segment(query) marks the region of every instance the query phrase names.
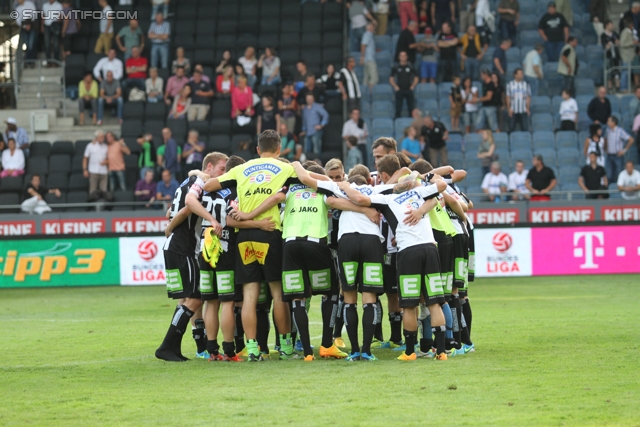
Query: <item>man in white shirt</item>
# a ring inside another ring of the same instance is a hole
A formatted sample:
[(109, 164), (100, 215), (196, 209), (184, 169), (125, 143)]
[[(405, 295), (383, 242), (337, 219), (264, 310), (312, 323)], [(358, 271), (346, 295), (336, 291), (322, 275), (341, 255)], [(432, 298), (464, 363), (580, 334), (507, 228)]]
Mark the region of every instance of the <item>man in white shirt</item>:
[(358, 140), (357, 148), (362, 152), (363, 164), (368, 166), (366, 145), (368, 134), (368, 128), (366, 122), (360, 118), (360, 113), (359, 109), (352, 109), (350, 115), (350, 119), (343, 124), (342, 137), (346, 145), (346, 143), (349, 136), (355, 136)]
[(89, 178), (89, 195), (98, 189), (104, 192), (107, 192), (108, 174), (108, 162), (107, 158), (108, 148), (105, 142), (105, 136), (103, 130), (97, 130), (93, 141), (85, 149), (83, 161), (83, 173), (85, 177)]
[[(55, 0), (49, 0), (48, 2), (43, 4), (42, 10), (44, 14), (44, 19), (41, 20), (41, 32), (44, 33), (44, 38), (46, 58), (51, 59), (60, 60), (60, 48), (59, 44), (61, 36), (62, 22), (59, 13), (63, 11), (62, 4)], [(48, 68), (54, 64), (47, 64)]]
[(113, 30), (114, 24), (113, 11), (106, 0), (99, 0), (99, 4), (102, 9), (102, 18), (100, 21), (100, 35), (96, 43), (94, 51), (95, 53), (99, 54), (103, 52), (108, 53), (111, 49), (114, 31)]
[(502, 202), (501, 194), (506, 193), (507, 189), (507, 178), (501, 171), (501, 167), (499, 162), (495, 161), (491, 165), (491, 169), (489, 173), (486, 174), (481, 185), (483, 192), (487, 194), (489, 201), (496, 202)]
[(541, 44), (537, 44), (534, 49), (533, 49), (527, 53), (522, 63), (525, 76), (525, 81), (530, 85), (531, 91), (531, 96), (537, 96), (538, 92), (539, 82), (544, 76), (541, 55), (544, 50), (544, 46)]
[(640, 172), (634, 169), (634, 163), (631, 161), (627, 161), (624, 171), (619, 174), (617, 182), (617, 186), (621, 193), (622, 198), (626, 200), (635, 200), (640, 199)]
[(513, 197), (512, 195), (513, 200), (521, 200), (530, 198), (530, 193), (526, 186), (526, 180), (528, 173), (522, 160), (518, 160), (515, 165), (515, 171), (510, 174), (508, 182), (508, 191), (514, 193)]
[(120, 81), (123, 76), (123, 64), (121, 60), (116, 57), (116, 53), (115, 49), (110, 49), (107, 57), (100, 59), (95, 66), (93, 70), (93, 74), (96, 79), (101, 83), (106, 76), (108, 71), (112, 71), (114, 79)]

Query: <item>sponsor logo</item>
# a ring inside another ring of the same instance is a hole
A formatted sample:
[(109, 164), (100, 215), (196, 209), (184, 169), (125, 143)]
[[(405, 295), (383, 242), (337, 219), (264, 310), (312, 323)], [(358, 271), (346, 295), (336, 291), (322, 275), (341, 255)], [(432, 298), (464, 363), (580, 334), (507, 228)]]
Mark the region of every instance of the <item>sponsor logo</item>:
[(309, 187), (305, 186), (307, 185), (299, 184), (294, 184), (289, 187), (289, 191), (291, 192), (295, 192), (301, 190), (309, 190)]
[(243, 242), (238, 244), (238, 248), (244, 264), (247, 265), (257, 261), (260, 264), (264, 265), (267, 254), (269, 248), (269, 244), (265, 243), (248, 241), (250, 242)]
[(227, 189), (222, 189), (217, 192), (217, 193), (220, 197), (224, 198), (229, 196), (231, 194), (231, 190)]
[(530, 223), (563, 223), (574, 222), (581, 223), (595, 220), (595, 211), (594, 207), (552, 207), (548, 208), (531, 208), (529, 212)]
[(282, 169), (274, 164), (266, 163), (262, 164), (254, 165), (245, 169), (242, 173), (247, 177), (257, 172), (268, 171), (273, 173), (277, 175)]
[(250, 177), (250, 182), (253, 183), (259, 184), (266, 183), (270, 183), (271, 181), (271, 175), (261, 173)]
[(152, 241), (148, 240), (144, 240), (139, 244), (138, 249), (138, 253), (144, 261), (151, 261), (156, 256), (158, 252), (158, 248), (156, 244)]
[(106, 219), (68, 219), (66, 220), (43, 220), (42, 225), (43, 233), (48, 235), (59, 234), (93, 234), (106, 232)]
[(600, 266), (594, 262), (596, 257), (603, 258), (605, 254), (604, 243), (604, 232), (577, 232), (573, 234), (573, 244), (574, 248), (573, 253), (573, 257), (583, 259), (583, 263), (580, 265), (580, 269), (596, 269)]
[(493, 245), (496, 250), (500, 252), (507, 252), (512, 245), (513, 241), (511, 235), (505, 232), (500, 232), (495, 234), (492, 240)]
[(113, 218), (111, 221), (111, 231), (117, 233), (132, 233), (155, 232), (164, 232), (169, 222), (166, 218), (158, 217), (154, 218)]
[(510, 209), (474, 209), (468, 212), (467, 216), (473, 224), (510, 224), (519, 222), (519, 209), (515, 208)]
[(0, 222), (0, 235), (5, 236), (14, 236), (35, 234), (36, 228), (35, 221), (11, 221), (7, 222)]
[(309, 199), (313, 199), (317, 198), (317, 194), (314, 192), (310, 192), (304, 191), (306, 192), (300, 192), (296, 193), (295, 198), (300, 199), (308, 200)]
[(602, 206), (601, 209), (601, 216), (602, 220), (607, 221), (636, 221), (640, 220), (640, 205), (633, 205), (629, 206), (620, 207)]
[(398, 197), (394, 198), (394, 200), (397, 204), (401, 204), (408, 200), (414, 196), (419, 197), (419, 195), (414, 191), (409, 191), (404, 193)]

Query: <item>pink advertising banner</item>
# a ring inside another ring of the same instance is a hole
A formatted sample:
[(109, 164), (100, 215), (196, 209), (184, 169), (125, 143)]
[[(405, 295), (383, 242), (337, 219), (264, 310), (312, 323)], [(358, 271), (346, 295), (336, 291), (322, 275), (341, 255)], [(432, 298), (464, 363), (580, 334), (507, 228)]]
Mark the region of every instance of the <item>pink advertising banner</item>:
[(565, 275), (588, 274), (627, 273), (640, 273), (640, 226), (591, 226), (587, 227), (570, 227), (532, 228), (532, 275)]

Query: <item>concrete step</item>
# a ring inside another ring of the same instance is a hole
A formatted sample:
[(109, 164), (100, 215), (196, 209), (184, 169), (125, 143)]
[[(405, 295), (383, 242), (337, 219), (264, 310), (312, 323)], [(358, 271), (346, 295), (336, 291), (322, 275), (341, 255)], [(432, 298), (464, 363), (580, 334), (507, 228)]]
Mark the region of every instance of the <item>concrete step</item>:
[(39, 68), (41, 69), (36, 68), (32, 69), (28, 68), (22, 70), (22, 77), (34, 77), (45, 76), (50, 77), (54, 76), (61, 77), (64, 75), (64, 68)]
[(41, 82), (44, 83), (49, 83), (62, 84), (62, 76), (56, 76), (22, 76), (20, 83), (22, 85), (35, 85)]
[(49, 109), (53, 109), (54, 117), (58, 114), (57, 110), (61, 108), (61, 104), (59, 99), (51, 98), (42, 98), (40, 99), (35, 98), (31, 99), (17, 100), (17, 106), (19, 110), (32, 110)]
[(31, 89), (21, 90), (18, 95), (18, 99), (22, 99), (53, 98), (58, 98), (63, 99), (64, 97), (61, 86), (57, 88), (49, 88), (40, 91)]

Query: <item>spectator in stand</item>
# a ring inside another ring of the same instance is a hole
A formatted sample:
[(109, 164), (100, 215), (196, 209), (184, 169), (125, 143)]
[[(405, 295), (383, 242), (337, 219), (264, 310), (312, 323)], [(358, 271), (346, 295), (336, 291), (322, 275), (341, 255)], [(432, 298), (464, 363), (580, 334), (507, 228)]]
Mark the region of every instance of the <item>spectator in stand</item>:
[(457, 73), (458, 68), (457, 63), (457, 49), (459, 42), (458, 37), (454, 34), (452, 32), (451, 24), (448, 22), (444, 22), (441, 27), (442, 31), (437, 37), (438, 41), (437, 44), (440, 54), (438, 66), (439, 66), (440, 80), (450, 82), (452, 76)]
[(326, 68), (326, 73), (316, 80), (317, 84), (321, 85), (327, 95), (331, 96), (333, 94), (340, 95), (339, 85), (341, 74), (337, 72), (333, 64), (328, 64)]
[(601, 166), (606, 167), (606, 140), (602, 137), (603, 132), (601, 127), (596, 124), (591, 124), (589, 130), (590, 136), (585, 140), (583, 150), (583, 154), (586, 159), (586, 163), (589, 164), (588, 156), (592, 152), (596, 153), (598, 158), (597, 162)]
[(558, 13), (564, 16), (568, 23), (569, 27), (573, 27), (574, 23), (572, 7), (570, 0), (555, 0), (556, 6)]
[(319, 103), (324, 103), (324, 93), (323, 88), (316, 84), (316, 77), (312, 74), (308, 74), (306, 79), (305, 86), (299, 90), (297, 97), (297, 102), (300, 107), (305, 104), (306, 97), (308, 94), (312, 94), (315, 100)]
[(299, 144), (297, 144), (293, 134), (289, 130), (287, 126), (284, 122), (281, 122), (279, 128), (279, 133), (281, 137), (281, 151), (280, 153), (281, 157), (285, 158), (291, 162), (299, 160), (299, 156), (302, 152), (302, 146)]
[(108, 148), (105, 142), (105, 136), (103, 130), (96, 130), (93, 141), (86, 146), (83, 159), (83, 173), (84, 177), (89, 179), (89, 193), (90, 195), (97, 190), (107, 192), (108, 174)]
[(449, 23), (450, 27), (451, 26), (455, 25), (455, 4), (453, 0), (431, 0), (431, 18), (433, 27), (440, 29), (444, 23)]
[(517, 160), (515, 164), (515, 171), (510, 174), (509, 177), (508, 191), (512, 194), (511, 196), (512, 200), (529, 200), (530, 196), (530, 193), (526, 186), (526, 181), (528, 172), (525, 168), (525, 163), (521, 160)]
[(116, 53), (115, 49), (109, 49), (108, 56), (101, 59), (97, 62), (93, 70), (93, 75), (100, 83), (106, 78), (107, 72), (112, 72), (114, 79), (120, 81), (123, 77), (123, 66), (122, 61), (116, 57)]
[(234, 82), (234, 73), (232, 65), (228, 65), (222, 74), (218, 74), (216, 82), (217, 97), (222, 98), (229, 98), (235, 85)]
[[(624, 20), (625, 26), (620, 35), (620, 55), (623, 67), (632, 63), (636, 54), (636, 48), (638, 45), (638, 35), (636, 30), (634, 27), (634, 20)], [(623, 71), (621, 79), (622, 79), (623, 88), (626, 88), (627, 82), (625, 81), (627, 78), (627, 71)]]
[(253, 106), (253, 92), (251, 88), (247, 86), (247, 78), (243, 76), (238, 79), (238, 85), (233, 88), (231, 98), (231, 118), (236, 119), (240, 116), (247, 118), (253, 117), (255, 113)]
[(516, 36), (517, 26), (519, 25), (520, 17), (519, 4), (518, 0), (501, 0), (498, 6), (497, 11), (500, 17), (500, 22), (499, 26), (501, 39), (506, 40), (506, 39), (513, 40)]
[(17, 148), (15, 139), (9, 138), (7, 142), (7, 147), (2, 153), (2, 171), (0, 174), (0, 178), (11, 177), (18, 177), (24, 175), (25, 169), (25, 156), (23, 151)]
[(438, 68), (437, 43), (436, 37), (432, 32), (431, 28), (427, 27), (423, 41), (419, 45), (422, 50), (422, 54), (420, 66), (420, 78), (423, 83), (436, 83), (437, 73)]
[(141, 202), (148, 202), (145, 204), (145, 208), (150, 208), (156, 200), (156, 195), (157, 185), (154, 181), (154, 172), (151, 170), (146, 170), (144, 174), (144, 178), (140, 179), (136, 184), (134, 192), (135, 197), (136, 201)]
[(107, 149), (107, 154), (109, 177), (109, 189), (113, 192), (118, 190), (127, 191), (126, 186), (125, 168), (124, 155), (130, 155), (131, 151), (124, 142), (124, 138), (117, 140), (113, 132), (108, 131), (105, 135), (108, 151)]
[(353, 52), (359, 51), (361, 39), (366, 30), (367, 20), (374, 22), (376, 22), (374, 18), (369, 11), (362, 0), (354, 0), (350, 3), (346, 3), (349, 10), (348, 14), (350, 21), (350, 51)]
[[(490, 40), (492, 32), (493, 34), (492, 26), (495, 30), (495, 17), (492, 11), (488, 0), (477, 0), (475, 6), (475, 23), (477, 31), (480, 35), (484, 42), (488, 43)], [(493, 23), (492, 25), (489, 25), (489, 21)]]
[(362, 37), (360, 63), (364, 68), (363, 84), (369, 86), (370, 92), (379, 81), (377, 64), (375, 59), (376, 49), (374, 34), (375, 26), (372, 22), (366, 25), (366, 31)]
[(507, 85), (506, 96), (506, 104), (510, 121), (510, 131), (513, 132), (516, 130), (516, 126), (519, 126), (520, 130), (526, 132), (529, 130), (529, 123), (531, 96), (529, 85), (524, 79), (524, 74), (522, 68), (517, 68), (514, 72), (514, 79)]
[(97, 113), (98, 109), (97, 105), (99, 94), (98, 83), (94, 80), (91, 72), (86, 72), (82, 81), (79, 82), (78, 87), (79, 124), (80, 126), (84, 125), (85, 115), (85, 110), (90, 110), (92, 115), (92, 124), (95, 125), (97, 121)]
[(152, 134), (148, 133), (140, 137), (136, 141), (141, 147), (141, 152), (139, 156), (140, 179), (144, 179), (147, 171), (153, 172), (155, 177), (155, 171), (157, 163), (157, 158), (154, 145), (152, 139)]
[(575, 49), (579, 43), (575, 37), (569, 37), (568, 43), (563, 47), (558, 64), (557, 73), (563, 77), (563, 89), (569, 90), (571, 95), (575, 96), (574, 80), (578, 70), (579, 64)]
[(413, 91), (419, 80), (412, 63), (408, 62), (408, 57), (406, 52), (400, 52), (399, 57), (399, 63), (394, 66), (389, 81), (396, 92), (396, 118), (401, 117), (403, 103), (406, 98), (409, 113), (413, 111), (415, 103), (414, 95)]
[(190, 110), (190, 107), (192, 103), (191, 92), (191, 86), (185, 85), (182, 89), (179, 96), (175, 97), (170, 111), (168, 117), (170, 119), (183, 119), (187, 118), (187, 115)]
[(419, 45), (416, 41), (415, 36), (418, 27), (416, 21), (412, 20), (409, 23), (406, 29), (402, 30), (398, 38), (396, 46), (395, 55), (395, 61), (398, 62), (399, 60), (399, 52), (405, 52), (408, 56), (408, 60), (411, 64), (415, 64), (417, 52)]
[(481, 187), (483, 191), (487, 196), (489, 201), (498, 203), (506, 200), (506, 196), (508, 185), (507, 177), (501, 171), (501, 164), (497, 161), (491, 162), (490, 172), (485, 175), (482, 182)]
[(187, 84), (191, 89), (191, 104), (188, 109), (188, 120), (193, 121), (197, 120), (200, 121), (205, 120), (209, 112), (212, 99), (214, 95), (213, 89), (210, 83), (203, 80), (202, 77), (202, 73), (196, 69), (193, 75), (193, 81), (191, 81)]
[(317, 155), (321, 154), (321, 150), (323, 131), (324, 127), (328, 124), (329, 119), (329, 115), (323, 106), (314, 102), (314, 97), (311, 93), (306, 96), (306, 103), (302, 109), (302, 131), (300, 136), (305, 136), (304, 151), (308, 153), (312, 152)]
[(245, 53), (243, 57), (239, 58), (238, 62), (243, 68), (248, 81), (249, 86), (252, 87), (255, 85), (257, 77), (256, 78), (256, 73), (258, 61), (255, 54), (255, 48), (250, 46), (245, 49)]
[(350, 119), (345, 122), (342, 129), (342, 139), (346, 141), (351, 136), (355, 137), (357, 141), (356, 147), (362, 152), (362, 158), (363, 164), (367, 165), (367, 139), (369, 130), (365, 121), (361, 117), (360, 110), (356, 109), (350, 111)]
[(592, 99), (589, 103), (587, 113), (592, 122), (600, 125), (604, 128), (608, 120), (611, 115), (612, 111), (610, 102), (606, 96), (607, 94), (606, 88), (604, 86), (600, 86), (597, 90), (597, 96)]
[(594, 30), (599, 37), (603, 31), (603, 23), (610, 18), (609, 17), (610, 1), (608, 0), (590, 0), (588, 8), (590, 16), (593, 26)]
[[(397, 11), (400, 17), (401, 23), (401, 28), (403, 31), (408, 28), (411, 21), (417, 22), (418, 18), (415, 0), (396, 0)], [(412, 34), (417, 34), (417, 29)]]
[(538, 96), (538, 91), (539, 83), (544, 77), (541, 55), (544, 51), (544, 46), (541, 44), (537, 44), (534, 49), (530, 50), (526, 55), (522, 63), (524, 70), (525, 80), (530, 86), (532, 96)]
[(176, 59), (173, 60), (171, 69), (173, 74), (177, 73), (176, 72), (178, 67), (182, 67), (187, 75), (190, 74), (191, 68), (190, 60), (185, 57), (184, 47), (178, 47), (176, 50)]
[[(62, 5), (57, 0), (50, 0), (43, 3), (42, 6), (43, 19), (40, 20), (40, 32), (44, 34), (44, 47), (46, 58), (58, 61), (60, 60), (60, 36), (62, 32), (62, 22), (59, 18), (60, 14), (62, 11)], [(54, 64), (47, 64), (47, 67), (50, 67)]]
[(429, 2), (426, 0), (422, 0), (419, 2), (418, 15), (418, 20), (417, 18), (418, 26), (418, 33), (425, 33), (426, 29), (431, 28), (431, 24), (429, 18)]
[(158, 70), (155, 66), (149, 69), (149, 78), (146, 79), (145, 84), (145, 90), (147, 98), (147, 102), (154, 103), (161, 102), (163, 98), (163, 79), (158, 76)]
[[(422, 127), (421, 134), (425, 142), (425, 146), (423, 152), (423, 158), (428, 158), (432, 165), (436, 167), (448, 165), (448, 153), (446, 145), (446, 141), (448, 140), (448, 131), (442, 122), (433, 120), (431, 116), (428, 115), (424, 117), (424, 126)], [(428, 150), (428, 156), (426, 155)]]
[(464, 78), (462, 86), (461, 93), (464, 105), (464, 111), (462, 117), (462, 122), (465, 129), (465, 133), (469, 134), (471, 130), (471, 126), (475, 125), (478, 113), (478, 106), (477, 102), (478, 96), (478, 89), (472, 85), (472, 80), (469, 76)]
[(618, 126), (618, 119), (614, 116), (610, 116), (607, 122), (606, 139), (606, 145), (605, 145), (607, 153), (606, 162), (606, 169), (611, 182), (615, 181), (618, 175), (624, 168), (624, 157), (628, 150), (634, 142), (634, 139), (622, 128)]
[(475, 26), (475, 16), (476, 0), (459, 0), (459, 15), (460, 19), (459, 26), (459, 32), (467, 32), (470, 26)]
[(156, 153), (157, 157), (157, 164), (164, 169), (168, 170), (174, 177), (175, 175), (177, 179), (181, 173), (181, 162), (182, 150), (181, 148), (172, 136), (172, 131), (168, 128), (163, 128), (162, 131), (163, 144), (158, 148)]
[(564, 16), (558, 13), (554, 2), (549, 2), (546, 14), (540, 19), (538, 27), (539, 33), (545, 43), (545, 48), (547, 55), (548, 62), (558, 62), (562, 47), (568, 42), (569, 34), (569, 26)]
[(257, 66), (262, 69), (262, 76), (261, 85), (279, 85), (282, 81), (280, 74), (281, 61), (275, 54), (273, 47), (266, 47), (264, 53), (260, 57)]
[(267, 94), (262, 97), (261, 104), (257, 112), (257, 135), (259, 136), (264, 130), (278, 130), (280, 127), (281, 116), (279, 110), (275, 107), (273, 97)]
[(307, 68), (306, 64), (303, 60), (299, 60), (296, 64), (296, 70), (293, 74), (294, 93), (295, 92), (299, 91), (305, 84), (309, 72)]
[(182, 159), (184, 159), (186, 168), (185, 173), (187, 173), (192, 170), (201, 168), (204, 156), (203, 154), (205, 150), (205, 143), (199, 140), (199, 133), (196, 129), (191, 129), (188, 134), (186, 142), (182, 150)]
[(560, 131), (576, 131), (579, 116), (579, 112), (577, 103), (575, 99), (571, 97), (570, 93), (566, 88), (562, 92), (562, 100), (559, 111), (561, 122)]
[(359, 82), (355, 72), (355, 60), (352, 56), (347, 59), (347, 66), (341, 69), (340, 72), (341, 76), (339, 84), (339, 88), (342, 95), (342, 99), (347, 102), (347, 109), (350, 110), (354, 108), (360, 108), (360, 104), (361, 94)]
[(23, 195), (24, 200), (21, 205), (21, 211), (30, 214), (36, 213), (40, 215), (47, 212), (53, 211), (43, 199), (46, 194), (53, 194), (58, 198), (62, 197), (59, 189), (48, 189), (45, 187), (40, 185), (40, 175), (34, 174), (31, 178), (29, 185), (27, 186)]
[(296, 116), (298, 109), (297, 101), (293, 93), (293, 85), (289, 83), (282, 86), (280, 99), (278, 101), (278, 109), (281, 113), (282, 121), (286, 125), (289, 132), (291, 133), (295, 132)]
[(113, 9), (109, 5), (107, 0), (98, 0), (98, 4), (102, 9), (102, 18), (100, 21), (100, 34), (97, 40), (94, 50), (96, 54), (104, 53), (107, 54), (111, 49), (114, 31), (113, 32), (114, 24), (113, 16), (107, 20), (107, 13), (113, 13)]
[(533, 158), (533, 167), (529, 170), (525, 184), (531, 195), (531, 201), (549, 201), (550, 197), (549, 192), (553, 190), (557, 183), (554, 171), (550, 168), (544, 165), (543, 157), (537, 153)]
[(163, 201), (169, 204), (173, 201), (175, 193), (179, 186), (178, 182), (173, 178), (171, 171), (164, 169), (162, 172), (162, 180), (156, 184), (156, 201)]
[(132, 18), (129, 22), (129, 26), (122, 28), (118, 33), (115, 38), (116, 43), (121, 52), (123, 52), (125, 61), (132, 55), (132, 47), (139, 47), (142, 51), (144, 48), (144, 44), (145, 40), (143, 32), (139, 27), (138, 21)]
[(404, 138), (401, 144), (401, 152), (410, 158), (412, 163), (419, 159), (423, 158), (421, 146), (420, 141), (416, 139), (416, 130), (412, 125), (404, 129)]
[(499, 75), (495, 72), (491, 74), (492, 83), (494, 83), (495, 91), (493, 97), (496, 104), (498, 121), (498, 127), (501, 129), (509, 129), (507, 124), (508, 118), (505, 121), (505, 114), (507, 113), (506, 104), (506, 96), (505, 92), (503, 88), (504, 85), (501, 80)]
[[(212, 84), (211, 81), (210, 77), (205, 74), (204, 73), (204, 68), (202, 64), (198, 63), (196, 63), (193, 68), (194, 68), (194, 73), (196, 72), (200, 72), (202, 76), (202, 81)], [(193, 75), (189, 80), (190, 82), (194, 80)]]
[(485, 175), (490, 172), (490, 166), (493, 161), (497, 160), (498, 156), (495, 154), (495, 150), (496, 146), (494, 140), (493, 133), (488, 129), (484, 129), (480, 131), (482, 140), (478, 148), (477, 156), (481, 162), (482, 174)]
[(602, 191), (608, 189), (607, 175), (604, 168), (596, 163), (598, 158), (597, 153), (591, 152), (589, 155), (589, 164), (583, 167), (578, 180), (578, 184), (586, 194), (586, 199), (603, 199), (608, 198), (608, 194), (591, 194), (592, 191)]
[(105, 106), (110, 107), (116, 107), (117, 111), (117, 117), (120, 124), (122, 121), (122, 116), (123, 102), (121, 86), (119, 81), (114, 79), (112, 71), (108, 71), (106, 80), (102, 81), (100, 89), (100, 97), (98, 100), (98, 105), (97, 124), (102, 126), (102, 122)]
[(357, 147), (358, 143), (357, 142), (357, 138), (353, 136), (349, 136), (346, 141), (347, 149), (347, 157), (345, 167), (349, 170), (355, 166), (359, 164), (364, 164), (364, 161), (362, 157), (362, 152)]
[(125, 99), (129, 99), (129, 92), (134, 87), (142, 91), (145, 91), (145, 81), (147, 77), (148, 62), (146, 58), (140, 56), (140, 47), (132, 47), (132, 56), (125, 61), (127, 77), (122, 83), (123, 90)]
[[(19, 46), (25, 46), (26, 50), (23, 58), (30, 61), (36, 59), (37, 49), (37, 43), (39, 27), (37, 25), (37, 21), (22, 19), (25, 15), (25, 10), (37, 10), (36, 5), (30, 0), (18, 0), (18, 4), (15, 7), (16, 16), (15, 20), (16, 24), (20, 29), (19, 38)], [(34, 67), (33, 63), (26, 63), (24, 67)]]
[(69, 0), (63, 0), (63, 12), (65, 13), (62, 25), (61, 34), (63, 46), (64, 58), (71, 54), (71, 48), (72, 42), (75, 36), (79, 30), (81, 25), (80, 20), (70, 13), (73, 9), (71, 5), (73, 1)]
[(389, 4), (391, 0), (379, 0), (373, 3), (372, 11), (378, 24), (376, 30), (376, 35), (387, 35), (387, 29), (389, 9)]
[(222, 58), (220, 62), (214, 71), (218, 74), (222, 74), (227, 66), (231, 66), (234, 67), (237, 65), (237, 61), (233, 59), (230, 51), (229, 50), (225, 50), (222, 55)]
[(162, 13), (164, 18), (166, 19), (168, 14), (168, 5), (170, 1), (171, 0), (151, 0), (152, 5), (153, 5), (151, 13), (151, 20), (153, 20), (157, 13)]
[(640, 172), (634, 169), (634, 163), (631, 161), (626, 161), (625, 170), (619, 173), (617, 181), (617, 187), (621, 194), (622, 198), (626, 200), (635, 200), (640, 199)]
[(185, 72), (183, 67), (178, 67), (174, 76), (169, 77), (167, 84), (165, 88), (164, 100), (166, 105), (171, 106), (174, 100), (181, 92), (184, 86), (189, 82), (189, 78), (185, 76)]
[(461, 69), (465, 76), (469, 77), (473, 80), (477, 80), (479, 77), (479, 69), (481, 61), (487, 51), (488, 47), (488, 43), (482, 43), (481, 37), (477, 32), (475, 25), (470, 25), (467, 27), (467, 31), (460, 39), (460, 44), (459, 51), (461, 62)]
[(497, 113), (497, 109), (500, 103), (499, 96), (497, 93), (497, 88), (492, 81), (490, 72), (486, 69), (481, 70), (481, 79), (483, 83), (483, 96), (477, 99), (477, 103), (482, 103), (482, 108), (480, 108), (477, 118), (476, 125), (476, 129), (480, 129), (485, 128), (485, 123), (494, 132), (498, 132)]
[(30, 143), (27, 131), (24, 127), (18, 127), (16, 118), (10, 117), (6, 121), (7, 126), (4, 135), (4, 140), (8, 142), (10, 138), (14, 139), (18, 148), (23, 151), (25, 157), (29, 157), (29, 147)]
[[(625, 12), (622, 16), (619, 22), (619, 32), (622, 33), (624, 28), (626, 28), (628, 22), (632, 22), (634, 24), (632, 30), (635, 34), (640, 28), (640, 2), (634, 0), (631, 4), (630, 9)], [(604, 10), (608, 13), (609, 6)], [(602, 19), (601, 22), (605, 22)]]
[[(600, 36), (600, 42), (605, 52), (605, 56), (606, 60), (605, 67), (610, 68), (619, 66), (621, 62), (620, 51), (619, 52), (620, 39), (619, 35), (613, 30), (615, 25), (609, 20), (606, 19), (603, 32)], [(608, 73), (608, 85), (609, 89), (614, 89), (619, 90), (620, 86), (620, 71), (615, 71), (611, 73)]]
[(504, 39), (501, 43), (499, 47), (494, 50), (493, 59), (492, 58), (493, 68), (493, 72), (498, 74), (503, 82), (506, 80), (507, 61), (506, 54), (507, 50), (511, 47), (511, 39)]
[(171, 29), (169, 22), (164, 20), (164, 15), (161, 13), (156, 13), (155, 19), (150, 26), (148, 33), (148, 37), (151, 44), (151, 66), (166, 69), (169, 65), (169, 49)]
[(455, 74), (452, 78), (452, 85), (449, 92), (450, 109), (451, 125), (451, 130), (457, 132), (459, 131), (459, 121), (463, 106), (462, 89), (460, 83), (460, 77)]

